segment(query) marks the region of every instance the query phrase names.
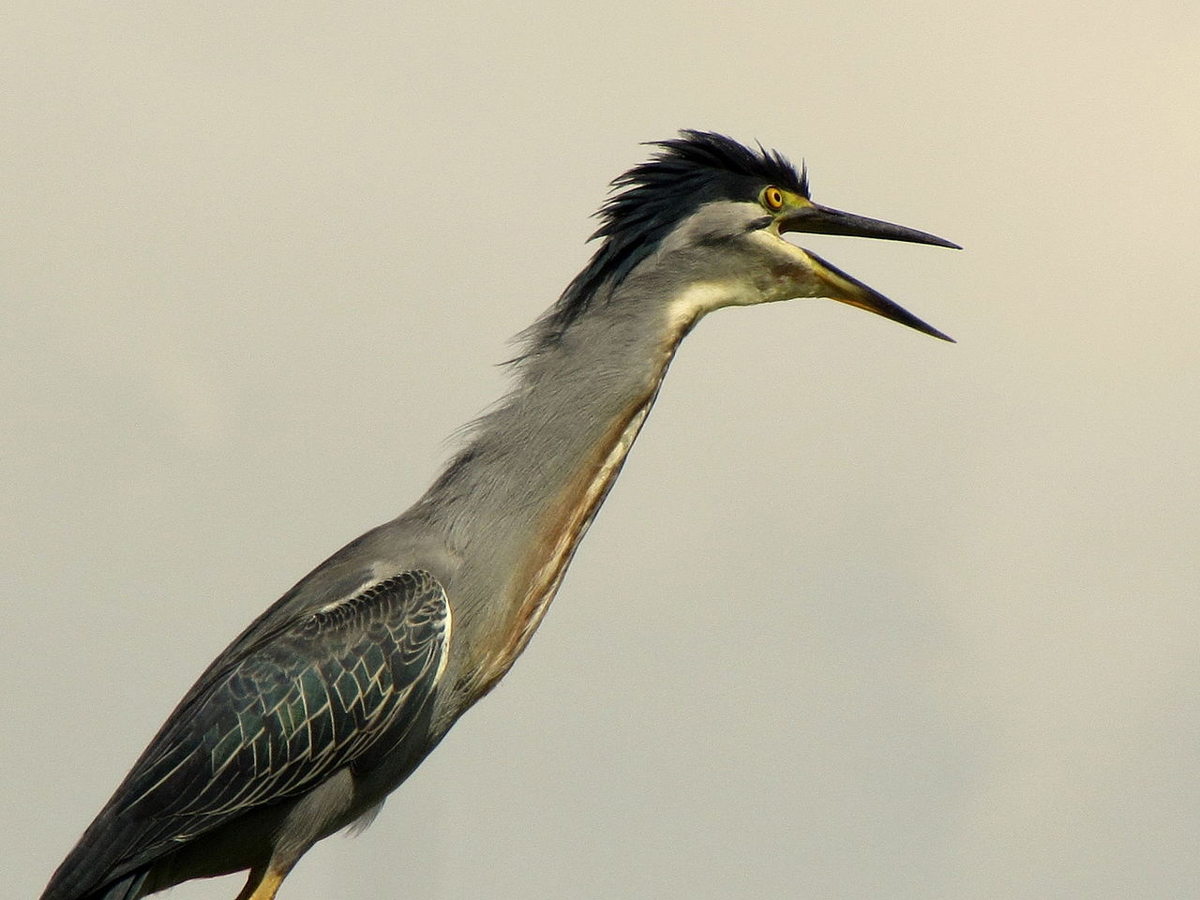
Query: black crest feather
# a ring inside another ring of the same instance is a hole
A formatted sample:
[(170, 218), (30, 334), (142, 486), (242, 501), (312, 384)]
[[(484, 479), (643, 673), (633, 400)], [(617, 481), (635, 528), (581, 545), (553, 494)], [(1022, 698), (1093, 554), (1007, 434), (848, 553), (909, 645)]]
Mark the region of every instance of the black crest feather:
[(773, 184), (806, 197), (810, 196), (806, 171), (796, 169), (782, 154), (762, 148), (752, 149), (718, 133), (684, 129), (677, 138), (648, 144), (659, 149), (650, 159), (630, 169), (612, 182), (612, 194), (596, 214), (601, 223), (590, 239), (603, 239), (603, 244), (530, 335), (537, 344), (556, 340), (577, 316), (586, 310), (592, 297), (607, 284), (617, 286), (637, 263), (649, 255), (678, 223), (706, 203), (721, 199), (753, 201), (765, 185)]

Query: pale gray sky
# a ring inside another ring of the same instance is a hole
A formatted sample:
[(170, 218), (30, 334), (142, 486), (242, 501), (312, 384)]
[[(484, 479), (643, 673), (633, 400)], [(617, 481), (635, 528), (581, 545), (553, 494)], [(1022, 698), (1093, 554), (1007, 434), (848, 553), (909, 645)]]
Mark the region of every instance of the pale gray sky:
[[(1200, 128), (1196, 97), (1200, 16), (1194, 3), (952, 3), (602, 4), (284, 4), (16, 4), (0, 29), (0, 272), (6, 501), (2, 507), (3, 847), (7, 893), (34, 897), (187, 686), (248, 621), (334, 548), (408, 506), (454, 447), (449, 436), (503, 390), (507, 340), (552, 301), (590, 253), (584, 243), (607, 182), (680, 127), (713, 128), (808, 160), (816, 200), (937, 233), (965, 244), (965, 252), (825, 237), (801, 241), (960, 340), (953, 347), (835, 303), (812, 301), (714, 314), (685, 342), (650, 421), (537, 637), (502, 687), (471, 712), (361, 838), (321, 843), (288, 880), (280, 899), (511, 898), (1190, 898), (1200, 895), (1200, 660), (1198, 436)], [(175, 900), (232, 899), (240, 880), (182, 886)]]

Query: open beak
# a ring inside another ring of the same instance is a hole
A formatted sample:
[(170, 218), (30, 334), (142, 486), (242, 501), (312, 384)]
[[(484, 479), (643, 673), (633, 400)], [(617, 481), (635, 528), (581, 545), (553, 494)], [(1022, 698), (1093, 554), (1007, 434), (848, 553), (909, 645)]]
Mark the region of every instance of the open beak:
[[(878, 220), (847, 213), (810, 203), (784, 212), (777, 220), (779, 231), (829, 234), (872, 238), (917, 243), (960, 249), (959, 245), (928, 233)], [(937, 338), (952, 342), (951, 338), (913, 315), (886, 297), (809, 251), (805, 252), (812, 260), (814, 273), (827, 288), (829, 298), (875, 313)]]

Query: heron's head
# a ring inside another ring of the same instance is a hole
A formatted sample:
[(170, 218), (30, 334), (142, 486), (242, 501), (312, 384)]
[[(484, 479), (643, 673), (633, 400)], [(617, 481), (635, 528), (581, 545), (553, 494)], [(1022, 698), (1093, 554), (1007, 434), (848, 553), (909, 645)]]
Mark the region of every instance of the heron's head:
[(612, 295), (624, 283), (644, 282), (670, 294), (676, 307), (671, 313), (688, 323), (719, 306), (746, 305), (805, 297), (829, 298), (871, 311), (941, 339), (951, 339), (842, 270), (784, 238), (789, 233), (819, 233), (878, 238), (957, 248), (956, 244), (924, 232), (820, 206), (811, 200), (806, 170), (796, 168), (778, 152), (748, 148), (727, 137), (708, 132), (684, 131), (679, 138), (656, 143), (657, 154), (613, 181), (614, 193), (598, 213), (602, 224), (593, 237), (604, 241), (587, 267), (569, 287), (551, 315), (563, 327), (588, 308), (598, 294)]

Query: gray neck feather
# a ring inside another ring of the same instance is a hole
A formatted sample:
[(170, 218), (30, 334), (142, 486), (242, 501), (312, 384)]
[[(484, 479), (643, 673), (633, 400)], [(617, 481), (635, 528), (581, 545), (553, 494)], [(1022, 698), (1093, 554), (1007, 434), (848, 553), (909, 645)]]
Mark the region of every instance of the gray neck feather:
[(570, 481), (594, 458), (597, 446), (638, 407), (651, 405), (681, 336), (669, 326), (661, 284), (649, 298), (634, 277), (554, 338), (545, 341), (537, 332), (540, 322), (525, 336), (532, 350), (515, 363), (517, 382), (499, 404), (473, 424), (465, 447), (412, 511), (429, 527), (442, 534), (451, 554), (463, 561), (454, 578), (460, 597), (469, 608), (472, 598), (495, 598), (502, 577), (518, 568), (532, 541), (534, 531)]

